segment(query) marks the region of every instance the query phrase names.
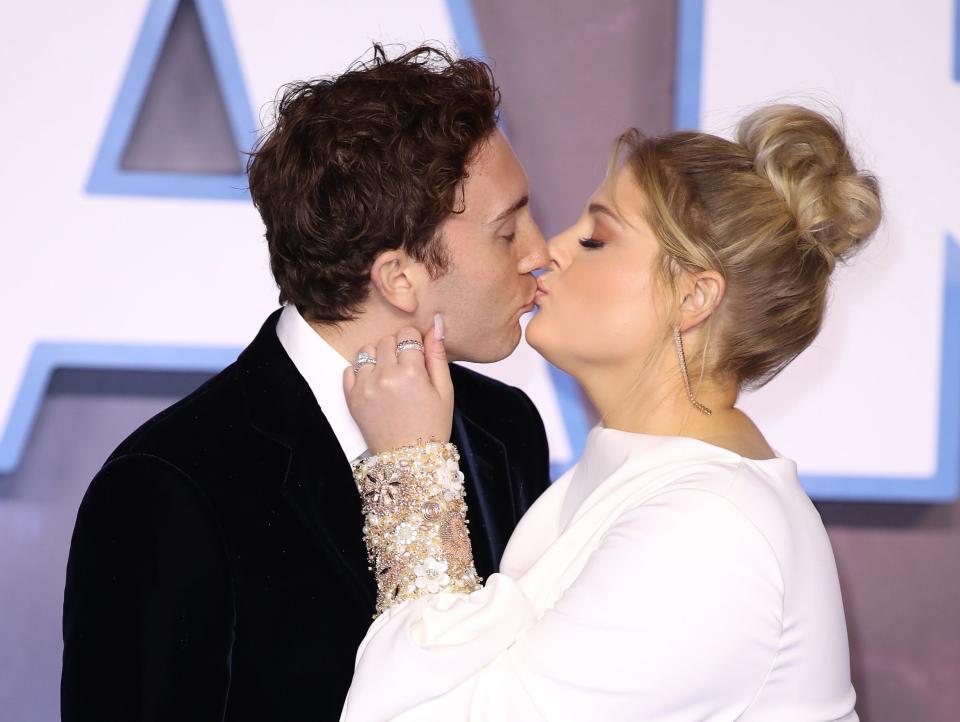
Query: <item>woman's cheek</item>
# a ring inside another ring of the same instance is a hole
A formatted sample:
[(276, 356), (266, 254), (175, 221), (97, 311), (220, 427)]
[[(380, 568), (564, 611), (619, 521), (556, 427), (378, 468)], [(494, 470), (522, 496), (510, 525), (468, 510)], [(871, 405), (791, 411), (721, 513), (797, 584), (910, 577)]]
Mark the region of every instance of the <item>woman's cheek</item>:
[(607, 333), (623, 334), (635, 330), (635, 326), (641, 321), (641, 309), (644, 290), (643, 283), (632, 274), (619, 274), (614, 272), (606, 275), (603, 283), (597, 284), (591, 299), (593, 304), (603, 308), (604, 326)]

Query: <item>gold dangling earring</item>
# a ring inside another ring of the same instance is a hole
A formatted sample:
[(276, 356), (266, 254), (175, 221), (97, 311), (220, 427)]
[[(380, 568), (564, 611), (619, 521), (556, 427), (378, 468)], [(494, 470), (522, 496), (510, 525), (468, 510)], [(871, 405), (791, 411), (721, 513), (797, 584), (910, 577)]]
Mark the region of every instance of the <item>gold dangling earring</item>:
[(678, 324), (674, 330), (675, 343), (680, 365), (681, 374), (688, 397), (692, 405), (699, 411), (707, 416), (712, 416), (712, 411), (695, 399), (690, 383), (688, 373), (680, 328)]

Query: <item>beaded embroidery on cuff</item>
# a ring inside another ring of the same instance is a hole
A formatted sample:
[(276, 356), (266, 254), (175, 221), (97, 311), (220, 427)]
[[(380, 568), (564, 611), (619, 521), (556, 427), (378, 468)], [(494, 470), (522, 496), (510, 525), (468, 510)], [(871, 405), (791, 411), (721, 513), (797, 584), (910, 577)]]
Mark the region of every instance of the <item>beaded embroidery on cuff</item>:
[(365, 523), (363, 530), (371, 570), (375, 572), (378, 589), (376, 616), (398, 602), (441, 592), (469, 593), (480, 588), (480, 580), (475, 570), (466, 517), (464, 477), (459, 468), (459, 453), (452, 443), (429, 442), (388, 451), (356, 462), (353, 467), (353, 475), (361, 495)]

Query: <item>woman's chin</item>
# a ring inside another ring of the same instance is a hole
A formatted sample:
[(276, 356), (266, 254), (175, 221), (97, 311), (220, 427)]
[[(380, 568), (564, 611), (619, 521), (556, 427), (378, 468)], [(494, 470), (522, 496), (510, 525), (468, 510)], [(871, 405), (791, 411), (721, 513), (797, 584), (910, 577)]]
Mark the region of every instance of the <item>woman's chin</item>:
[(538, 310), (526, 325), (524, 334), (527, 344), (535, 350), (549, 362), (554, 363), (551, 344), (546, 340), (540, 311)]
[(538, 353), (553, 366), (579, 380), (573, 369), (573, 364), (569, 363), (571, 359), (568, 352), (565, 356), (564, 351), (570, 351), (569, 347), (565, 348), (562, 340), (558, 340), (555, 335), (548, 334), (543, 323), (536, 323), (537, 315), (525, 327), (525, 339), (528, 345)]

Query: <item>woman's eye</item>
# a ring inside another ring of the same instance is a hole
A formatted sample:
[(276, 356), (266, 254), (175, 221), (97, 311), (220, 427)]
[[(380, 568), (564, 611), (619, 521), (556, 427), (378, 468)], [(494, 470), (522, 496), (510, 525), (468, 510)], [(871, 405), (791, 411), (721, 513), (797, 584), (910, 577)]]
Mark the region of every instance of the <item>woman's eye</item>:
[(502, 236), (508, 243), (512, 243), (514, 242), (516, 233), (514, 232), (507, 235)]
[(593, 238), (580, 238), (580, 244), (583, 248), (588, 249), (598, 249), (604, 246), (603, 242)]

